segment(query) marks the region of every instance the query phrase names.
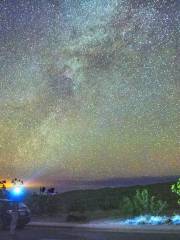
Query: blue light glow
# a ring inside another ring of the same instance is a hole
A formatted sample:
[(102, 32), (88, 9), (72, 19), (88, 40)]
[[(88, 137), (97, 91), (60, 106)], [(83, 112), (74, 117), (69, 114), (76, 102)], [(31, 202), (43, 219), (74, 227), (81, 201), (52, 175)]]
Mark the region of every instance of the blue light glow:
[(22, 198), (23, 198), (25, 194), (25, 190), (23, 186), (15, 186), (11, 189), (10, 194), (10, 198), (13, 200), (22, 200)]
[(14, 195), (20, 195), (24, 192), (23, 191), (22, 187), (15, 187), (13, 190)]
[(168, 216), (155, 216), (147, 215), (143, 215), (141, 216), (137, 216), (132, 218), (126, 219), (107, 220), (101, 221), (103, 220), (93, 221), (88, 224), (89, 225), (92, 227), (109, 228), (117, 228), (123, 225), (124, 226), (135, 225), (133, 226), (142, 225), (170, 225), (168, 224), (176, 225), (180, 225), (180, 215)]

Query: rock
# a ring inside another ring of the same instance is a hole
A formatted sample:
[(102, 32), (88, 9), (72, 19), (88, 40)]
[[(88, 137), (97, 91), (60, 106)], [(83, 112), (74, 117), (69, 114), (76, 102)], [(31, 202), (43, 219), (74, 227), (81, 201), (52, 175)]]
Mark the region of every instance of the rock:
[(172, 219), (169, 218), (163, 223), (168, 224), (172, 224), (172, 222), (173, 224)]

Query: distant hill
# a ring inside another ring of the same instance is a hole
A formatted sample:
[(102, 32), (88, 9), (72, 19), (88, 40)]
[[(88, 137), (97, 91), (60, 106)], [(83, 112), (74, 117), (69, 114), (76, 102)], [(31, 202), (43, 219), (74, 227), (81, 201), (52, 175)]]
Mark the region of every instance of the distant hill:
[(178, 207), (177, 202), (177, 198), (176, 194), (172, 193), (170, 187), (175, 181), (166, 183), (159, 183), (147, 185), (140, 185), (125, 187), (121, 187), (113, 188), (109, 187), (100, 189), (84, 190), (76, 190), (59, 194), (58, 197), (61, 205), (65, 207), (68, 211), (79, 210), (83, 211), (86, 210), (96, 210), (101, 209), (106, 210), (111, 209), (115, 209), (119, 208), (120, 201), (126, 196), (130, 196), (134, 195), (137, 189), (142, 189), (146, 188), (152, 195), (157, 197), (157, 198), (168, 202), (169, 209), (177, 209)]
[(141, 176), (143, 177), (129, 178), (118, 178), (120, 177), (114, 178), (109, 178), (98, 180), (89, 181), (85, 180), (71, 180), (57, 181), (55, 182), (55, 186), (58, 192), (60, 193), (67, 192), (75, 190), (99, 189), (106, 188), (112, 188), (127, 187), (141, 185), (147, 185), (161, 183), (165, 183), (177, 181), (178, 177), (180, 176), (169, 176), (157, 177)]

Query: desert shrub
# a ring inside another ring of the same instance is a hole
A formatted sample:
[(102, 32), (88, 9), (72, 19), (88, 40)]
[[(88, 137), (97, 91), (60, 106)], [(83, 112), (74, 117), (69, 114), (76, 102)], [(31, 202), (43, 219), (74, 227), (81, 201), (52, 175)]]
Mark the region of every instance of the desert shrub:
[(105, 210), (110, 210), (118, 208), (116, 206), (116, 199), (114, 198), (106, 197), (103, 201), (99, 203), (99, 205), (100, 209)]
[(34, 194), (30, 196), (26, 199), (26, 202), (30, 208), (32, 212), (32, 214), (39, 215), (50, 215), (57, 214), (59, 210), (59, 206), (57, 196), (43, 195)]
[(58, 199), (57, 200), (56, 196), (47, 196), (46, 203), (46, 211), (48, 215), (54, 215), (58, 213), (59, 212), (59, 208)]
[(178, 202), (179, 206), (180, 204), (180, 177), (178, 181), (176, 182), (178, 183), (173, 184), (171, 187), (172, 192), (176, 193), (179, 197)]
[(85, 203), (77, 200), (73, 202), (72, 202), (68, 208), (69, 213), (70, 212), (72, 211), (76, 211), (82, 213), (86, 210), (86, 208)]
[(167, 202), (159, 200), (149, 194), (148, 190), (145, 189), (141, 191), (137, 189), (136, 193), (132, 198), (128, 197), (124, 197), (121, 209), (122, 211), (125, 215), (134, 215), (132, 216), (139, 215), (150, 214), (155, 215), (159, 215), (166, 211), (167, 209)]

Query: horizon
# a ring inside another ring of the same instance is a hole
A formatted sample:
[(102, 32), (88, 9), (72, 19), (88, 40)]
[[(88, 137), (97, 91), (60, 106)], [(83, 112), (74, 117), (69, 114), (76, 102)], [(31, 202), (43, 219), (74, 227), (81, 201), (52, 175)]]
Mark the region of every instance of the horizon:
[(35, 186), (33, 184), (31, 185), (27, 185), (27, 189), (30, 189), (30, 191), (39, 191), (39, 188), (43, 186), (47, 188), (55, 187), (55, 190), (59, 193), (60, 193), (83, 190), (95, 190), (107, 188), (126, 188), (136, 186), (144, 186), (160, 184), (171, 183), (176, 182), (179, 178), (180, 176), (176, 176), (156, 177), (152, 177), (144, 176), (146, 177), (132, 178), (123, 178), (113, 179), (107, 180), (107, 179), (96, 181), (83, 181), (83, 182), (71, 180), (72, 181), (63, 181), (65, 182), (60, 181), (59, 183), (51, 184), (52, 183), (46, 184), (40, 183)]

